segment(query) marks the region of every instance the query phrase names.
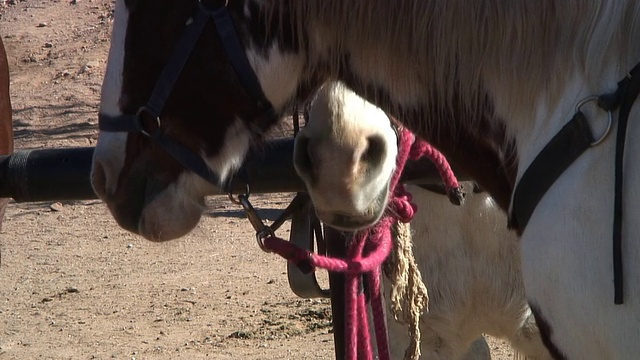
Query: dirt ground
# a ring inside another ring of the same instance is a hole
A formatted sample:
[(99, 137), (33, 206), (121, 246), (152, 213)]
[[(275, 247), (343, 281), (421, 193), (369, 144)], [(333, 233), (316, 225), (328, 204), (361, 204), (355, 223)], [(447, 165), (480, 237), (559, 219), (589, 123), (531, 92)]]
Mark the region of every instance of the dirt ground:
[[(236, 206), (223, 197), (211, 197), (207, 214), (199, 226), (186, 238), (163, 244), (150, 243), (119, 228), (99, 201), (10, 204), (0, 239), (2, 258), (0, 269), (0, 359), (332, 359), (333, 353), (329, 301), (299, 299), (289, 290), (284, 260), (260, 251), (255, 243), (250, 226)], [(9, 56), (16, 148), (93, 146), (97, 137), (97, 106), (108, 47), (113, 5), (112, 0), (0, 0), (0, 32)], [(289, 193), (255, 197), (255, 204), (266, 218), (273, 218), (277, 210), (288, 205)], [(512, 352), (504, 342), (490, 338), (490, 345), (495, 359), (509, 359)], [(278, 234), (288, 236), (286, 226)]]

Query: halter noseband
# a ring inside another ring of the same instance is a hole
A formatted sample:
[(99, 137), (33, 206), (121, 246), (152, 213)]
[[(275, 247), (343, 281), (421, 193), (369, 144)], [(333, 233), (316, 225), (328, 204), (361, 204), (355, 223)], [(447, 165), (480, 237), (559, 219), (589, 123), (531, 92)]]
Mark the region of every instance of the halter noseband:
[(161, 114), (175, 84), (181, 73), (206, 25), (210, 20), (214, 22), (217, 32), (226, 54), (238, 78), (246, 91), (255, 101), (261, 117), (272, 119), (276, 117), (275, 111), (263, 92), (257, 77), (247, 58), (234, 26), (233, 21), (225, 4), (220, 6), (209, 8), (199, 0), (195, 13), (184, 29), (182, 34), (165, 65), (146, 104), (138, 109), (136, 114), (126, 114), (115, 116), (99, 114), (99, 130), (110, 132), (124, 132), (139, 133), (149, 138), (161, 147), (184, 167), (192, 171), (210, 183), (224, 189), (226, 185), (221, 176), (210, 168), (202, 157), (189, 148), (174, 140), (163, 131), (161, 120)]

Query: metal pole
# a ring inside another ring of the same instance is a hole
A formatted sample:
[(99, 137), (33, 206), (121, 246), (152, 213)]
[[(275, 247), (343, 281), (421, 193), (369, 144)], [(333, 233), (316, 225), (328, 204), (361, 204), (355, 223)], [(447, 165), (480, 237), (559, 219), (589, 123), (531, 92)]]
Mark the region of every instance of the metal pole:
[[(17, 202), (49, 201), (60, 200), (85, 200), (97, 198), (91, 186), (90, 179), (91, 166), (94, 148), (86, 147), (82, 148), (69, 148), (26, 150), (18, 151), (9, 156), (0, 156), (0, 198), (5, 197), (13, 198)], [(304, 183), (297, 175), (292, 164), (293, 152), (293, 139), (269, 141), (262, 152), (251, 152), (233, 183), (233, 189), (242, 192), (246, 190), (246, 183), (251, 184), (251, 193), (268, 193), (305, 191)], [(225, 194), (220, 190), (210, 195)]]
[[(26, 150), (18, 151), (8, 156), (0, 156), (0, 198), (9, 197), (19, 202), (96, 199), (90, 183), (90, 172), (94, 148), (86, 147), (84, 148), (69, 148)], [(252, 193), (296, 192), (305, 191), (304, 183), (297, 175), (293, 166), (293, 138), (268, 141), (261, 150), (251, 152), (233, 182), (233, 189), (240, 192), (245, 191), (246, 183), (250, 184)], [(401, 181), (406, 183), (427, 184), (440, 183), (440, 178), (433, 164), (427, 158), (406, 164)], [(464, 181), (465, 177), (458, 174), (459, 179)], [(223, 194), (221, 190), (210, 195)]]

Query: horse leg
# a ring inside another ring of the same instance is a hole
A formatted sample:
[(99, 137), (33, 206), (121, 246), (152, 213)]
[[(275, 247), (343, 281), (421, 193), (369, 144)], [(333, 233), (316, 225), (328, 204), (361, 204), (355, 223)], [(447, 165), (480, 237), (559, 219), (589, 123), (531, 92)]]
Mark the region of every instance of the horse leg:
[(512, 345), (519, 354), (520, 358), (550, 359), (550, 354), (543, 343), (539, 333), (539, 330), (532, 313), (529, 313), (520, 327), (512, 334), (514, 335), (507, 337)]
[[(491, 360), (490, 348), (482, 336), (478, 338), (470, 343), (460, 338), (457, 327), (453, 326), (450, 320), (451, 316), (444, 315), (436, 317), (431, 317), (427, 316), (421, 319), (421, 328), (422, 332), (421, 347), (421, 355), (420, 359), (439, 360)], [(391, 309), (387, 307), (387, 317), (391, 354), (393, 359), (402, 359), (409, 344), (409, 338), (406, 325), (396, 322), (391, 314)], [(388, 294), (388, 286), (384, 293)]]
[(462, 360), (472, 360), (491, 359), (490, 349), (484, 337), (480, 337), (471, 344), (469, 348), (465, 354), (462, 358)]
[(468, 345), (446, 341), (442, 341), (442, 338), (436, 349), (430, 346), (422, 347), (422, 352), (421, 359), (437, 359), (448, 360), (452, 359), (459, 360), (490, 360), (491, 358), (490, 349), (485, 339), (481, 336)]

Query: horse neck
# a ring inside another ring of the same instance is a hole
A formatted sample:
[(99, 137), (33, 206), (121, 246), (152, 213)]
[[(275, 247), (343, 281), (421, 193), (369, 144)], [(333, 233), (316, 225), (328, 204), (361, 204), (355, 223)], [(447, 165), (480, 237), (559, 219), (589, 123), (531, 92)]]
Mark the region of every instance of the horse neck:
[(502, 210), (508, 211), (512, 192), (514, 188), (518, 163), (518, 156), (513, 141), (507, 136), (503, 127), (494, 127), (485, 118), (480, 125), (473, 129), (466, 128), (452, 129), (442, 129), (435, 134), (430, 133), (427, 140), (442, 152), (455, 169), (461, 169), (476, 181), (491, 195)]
[(460, 91), (467, 100), (477, 98), (478, 92), (490, 89), (497, 91), (508, 85), (508, 95), (501, 105), (505, 108), (501, 116), (516, 114), (518, 109), (531, 108), (541, 93), (557, 94), (562, 91), (570, 70), (577, 67), (586, 73), (599, 73), (611, 56), (631, 52), (637, 47), (638, 9), (634, 0), (606, 0), (598, 2), (586, 2), (578, 0), (532, 2), (524, 0), (507, 1), (495, 0), (462, 1), (405, 0), (401, 1), (371, 0), (355, 0), (347, 2), (335, 0), (311, 0), (305, 1), (273, 0), (289, 9), (294, 23), (303, 24), (301, 34), (311, 68), (318, 64), (326, 65), (335, 73), (351, 71), (367, 84), (377, 84), (393, 96), (393, 103), (407, 106), (440, 96), (446, 101), (453, 94)]
[[(379, 10), (389, 2), (375, 0), (351, 1), (355, 15), (344, 15), (349, 12), (330, 0), (323, 0), (330, 10), (323, 13), (321, 5), (315, 5), (319, 15), (308, 21), (308, 58), (329, 69), (330, 74), (344, 81), (357, 92), (391, 113), (424, 138), (433, 142), (455, 162), (460, 161), (465, 171), (478, 178), (492, 194), (504, 209), (515, 179), (515, 170), (506, 170), (497, 175), (488, 175), (492, 167), (506, 169), (504, 149), (511, 139), (515, 139), (521, 173), (544, 145), (566, 122), (573, 113), (576, 102), (586, 96), (610, 91), (631, 65), (639, 60), (640, 22), (636, 2), (629, 0), (605, 0), (600, 2), (554, 1), (532, 4), (526, 0), (501, 3), (497, 0), (453, 1), (444, 6), (438, 1), (402, 1), (386, 14)], [(484, 113), (484, 97), (489, 98), (493, 114), (486, 118), (493, 128), (501, 128), (506, 136), (487, 143), (473, 134), (478, 121), (472, 116), (456, 117), (455, 108), (461, 106), (476, 113)], [(452, 137), (441, 131), (434, 134), (433, 128), (459, 128)], [(478, 157), (491, 166), (467, 161)], [(346, 26), (345, 19), (363, 24)], [(458, 139), (457, 145), (448, 143), (447, 137)], [(413, 3), (415, 13), (401, 12), (410, 8)], [(334, 18), (328, 15), (331, 11), (340, 13)], [(363, 18), (362, 13), (365, 8), (371, 11)], [(423, 44), (410, 43), (411, 38)], [(427, 13), (428, 22), (420, 13)]]
[[(288, 20), (280, 26), (295, 32), (307, 63), (299, 89), (314, 89), (327, 79), (340, 79), (361, 95), (395, 116), (420, 136), (432, 142), (467, 172), (478, 179), (505, 209), (514, 181), (514, 172), (506, 162), (519, 163), (520, 173), (573, 112), (575, 102), (584, 96), (603, 93), (614, 88), (616, 82), (632, 62), (640, 61), (640, 38), (637, 2), (630, 0), (605, 0), (598, 2), (585, 2), (578, 0), (535, 2), (521, 0), (502, 2), (498, 0), (452, 1), (407, 0), (392, 2), (384, 0), (355, 0), (347, 2), (335, 0), (273, 0), (277, 15), (287, 13)], [(489, 123), (485, 128), (501, 129), (504, 134), (487, 142), (474, 134), (479, 122)], [(479, 121), (473, 116), (459, 116), (457, 109), (473, 114), (485, 114), (487, 98), (491, 105), (491, 114)], [(514, 138), (518, 156), (504, 154)], [(495, 169), (508, 169), (496, 176)]]
[[(459, 106), (446, 109), (431, 108), (430, 112), (426, 108), (406, 119), (408, 125), (412, 125), (418, 130), (418, 134), (442, 152), (455, 169), (461, 170), (465, 175), (469, 176), (479, 183), (483, 189), (489, 193), (503, 210), (507, 211), (510, 204), (511, 195), (514, 188), (518, 163), (518, 154), (512, 137), (506, 132), (506, 128), (503, 122), (491, 116), (489, 111), (480, 113), (470, 112), (463, 107)], [(420, 126), (416, 124), (420, 119), (443, 117), (447, 113), (448, 121), (439, 122), (434, 126)], [(486, 107), (490, 109), (492, 104), (486, 103)]]

